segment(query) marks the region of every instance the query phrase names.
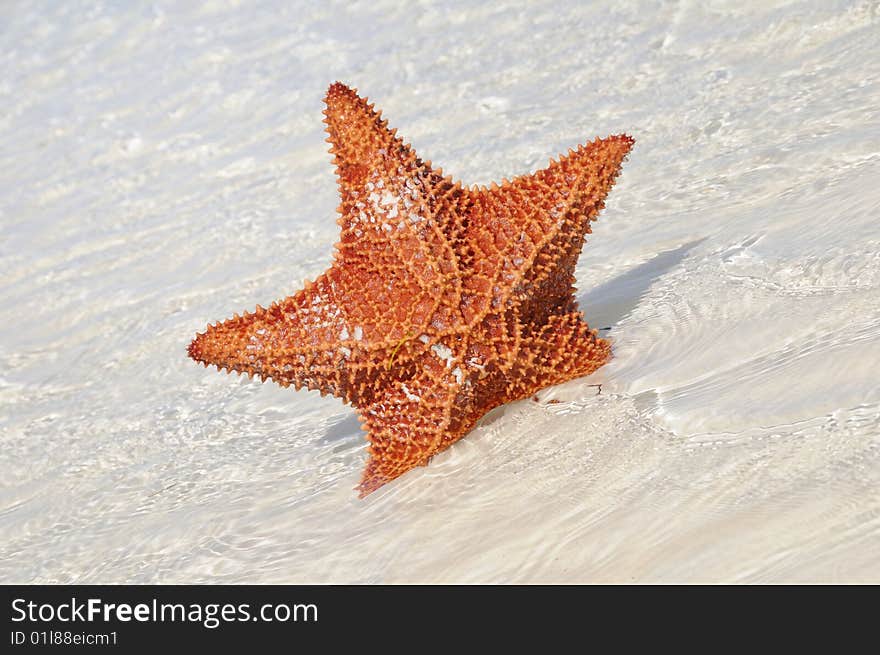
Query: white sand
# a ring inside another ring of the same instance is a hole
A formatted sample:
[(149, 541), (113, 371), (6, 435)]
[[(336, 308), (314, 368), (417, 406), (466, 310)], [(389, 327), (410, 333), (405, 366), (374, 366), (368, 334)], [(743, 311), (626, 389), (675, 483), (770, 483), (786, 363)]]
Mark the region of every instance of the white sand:
[[(12, 2), (0, 9), (0, 582), (880, 581), (880, 12), (876, 2), (755, 3), (647, 3), (626, 9), (552, 1), (513, 5), (359, 3), (358, 7), (214, 2), (197, 11), (168, 1), (97, 8)], [(454, 448), (362, 502), (353, 491), (366, 456), (355, 414), (338, 401), (204, 370), (185, 358), (186, 343), (207, 323), (287, 295), (327, 266), (335, 239), (335, 182), (322, 131), (321, 98), (334, 79), (348, 81), (370, 96), (422, 154), (467, 183), (484, 183), (542, 167), (552, 155), (598, 135), (629, 131), (638, 143), (581, 258), (578, 276), (587, 317), (595, 327), (613, 326), (616, 359), (595, 376), (544, 392), (560, 404), (517, 403), (495, 411)]]

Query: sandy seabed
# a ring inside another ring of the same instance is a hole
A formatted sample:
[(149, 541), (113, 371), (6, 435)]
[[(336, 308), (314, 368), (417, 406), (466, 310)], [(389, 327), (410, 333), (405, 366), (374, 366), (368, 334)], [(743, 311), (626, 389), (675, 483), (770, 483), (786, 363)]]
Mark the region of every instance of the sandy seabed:
[[(0, 582), (699, 582), (880, 581), (880, 57), (880, 9), (876, 2), (560, 3), (308, 3), (275, 3), (4, 3), (0, 9), (0, 451)], [(321, 124), (321, 98), (335, 78), (370, 96), (422, 155), (470, 185), (537, 170), (556, 154), (598, 135), (628, 132), (638, 140), (578, 265), (579, 298), (591, 325), (610, 328), (616, 358), (594, 375), (494, 411), (452, 449), (361, 502), (353, 491), (366, 457), (355, 413), (336, 400), (207, 371), (185, 358), (185, 345), (206, 323), (287, 295), (328, 266), (337, 232), (335, 182)]]

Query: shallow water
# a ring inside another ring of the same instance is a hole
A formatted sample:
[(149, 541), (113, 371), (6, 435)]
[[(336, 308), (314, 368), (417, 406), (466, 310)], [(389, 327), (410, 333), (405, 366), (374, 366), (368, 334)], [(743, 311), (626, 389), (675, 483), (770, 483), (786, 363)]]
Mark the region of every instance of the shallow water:
[[(547, 2), (474, 8), (469, 3), (348, 5), (216, 2), (182, 9), (175, 3), (35, 7), (23, 2), (0, 6), (0, 447), (0, 582), (301, 582), (880, 581), (880, 228), (880, 9), (877, 2), (595, 4)], [(591, 325), (611, 328), (616, 359), (595, 374), (489, 413), (469, 436), (431, 462), (360, 502), (353, 491), (366, 456), (355, 413), (338, 401), (205, 370), (185, 358), (185, 345), (207, 323), (286, 295), (327, 266), (335, 239), (335, 183), (322, 132), (321, 98), (333, 79), (348, 81), (372, 98), (421, 154), (468, 183), (484, 183), (542, 167), (551, 156), (594, 136), (627, 131), (638, 141), (579, 262), (580, 298)]]

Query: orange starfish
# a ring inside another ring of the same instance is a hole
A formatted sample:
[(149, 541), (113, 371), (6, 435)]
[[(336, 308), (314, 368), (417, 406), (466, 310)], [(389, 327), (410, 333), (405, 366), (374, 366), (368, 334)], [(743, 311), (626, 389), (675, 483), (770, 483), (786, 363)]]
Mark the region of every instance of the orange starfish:
[(334, 83), (326, 94), (326, 124), (339, 183), (341, 236), (332, 266), (304, 289), (272, 305), (210, 326), (189, 345), (189, 356), (205, 364), (337, 396), (356, 407), (368, 437), (370, 458), (358, 489), (362, 497), (436, 455), (466, 434), (480, 417), (496, 406), (530, 396), (542, 388), (593, 372), (610, 358), (610, 344), (588, 328), (574, 298), (573, 271), (586, 236), (634, 141), (627, 134), (598, 139), (567, 154), (544, 169), (489, 188), (466, 188), (419, 158), (368, 102), (342, 83)]

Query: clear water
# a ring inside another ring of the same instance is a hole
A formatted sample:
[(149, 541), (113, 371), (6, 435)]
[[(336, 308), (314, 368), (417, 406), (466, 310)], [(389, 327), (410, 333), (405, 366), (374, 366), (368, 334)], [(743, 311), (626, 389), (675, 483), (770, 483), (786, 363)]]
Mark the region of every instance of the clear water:
[[(880, 581), (880, 56), (880, 9), (876, 2), (583, 3), (551, 1), (472, 7), (471, 3), (224, 3), (3, 3), (0, 14), (0, 582), (321, 582)], [(598, 373), (490, 413), (470, 435), (430, 464), (360, 502), (353, 490), (365, 459), (363, 436), (352, 411), (338, 401), (205, 370), (185, 358), (186, 343), (207, 323), (289, 294), (328, 265), (337, 230), (335, 182), (322, 130), (321, 98), (334, 79), (346, 80), (371, 97), (421, 154), (468, 183), (484, 183), (543, 167), (550, 156), (598, 135), (629, 131), (638, 143), (580, 260), (578, 278), (587, 318), (615, 338), (615, 360)]]

